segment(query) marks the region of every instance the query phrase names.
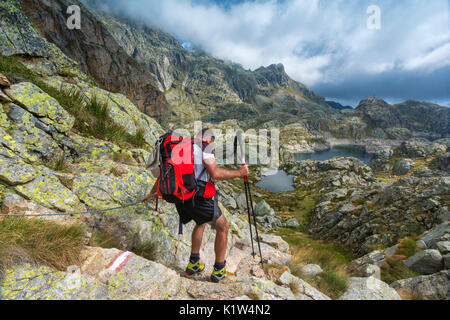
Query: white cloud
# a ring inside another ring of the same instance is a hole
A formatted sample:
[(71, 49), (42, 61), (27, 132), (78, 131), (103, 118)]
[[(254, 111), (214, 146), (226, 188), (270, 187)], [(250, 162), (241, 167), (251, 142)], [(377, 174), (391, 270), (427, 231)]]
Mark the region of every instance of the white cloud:
[[(414, 57), (405, 61), (403, 68), (406, 70), (412, 70), (423, 69), (429, 72), (431, 72), (437, 69), (450, 65), (450, 42), (449, 42), (429, 52), (419, 56)], [(450, 74), (449, 77), (450, 80)]]
[[(275, 1), (256, 0), (232, 5), (228, 10), (216, 5), (188, 0), (141, 1), (137, 0), (120, 1), (122, 9), (162, 27), (187, 42), (199, 45), (216, 57), (237, 62), (248, 68), (253, 69), (275, 63), (283, 63), (289, 75), (309, 86), (321, 83), (341, 81), (356, 75), (372, 74), (381, 74), (394, 70), (410, 71), (414, 70), (430, 72), (450, 64), (450, 29), (447, 0), (424, 1), (420, 0), (351, 1), (345, 0), (328, 1), (324, 0), (305, 1), (301, 0)], [(381, 7), (381, 30), (368, 30), (366, 26), (367, 15), (366, 8), (374, 2)]]

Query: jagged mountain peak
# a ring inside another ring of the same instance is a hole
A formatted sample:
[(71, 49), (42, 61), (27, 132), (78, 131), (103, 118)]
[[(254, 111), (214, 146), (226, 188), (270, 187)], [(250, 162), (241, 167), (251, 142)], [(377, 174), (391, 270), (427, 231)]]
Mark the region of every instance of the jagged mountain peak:
[(372, 96), (362, 100), (361, 101), (357, 107), (356, 109), (359, 110), (372, 107), (374, 106), (383, 107), (390, 107), (391, 105), (384, 100), (383, 99)]

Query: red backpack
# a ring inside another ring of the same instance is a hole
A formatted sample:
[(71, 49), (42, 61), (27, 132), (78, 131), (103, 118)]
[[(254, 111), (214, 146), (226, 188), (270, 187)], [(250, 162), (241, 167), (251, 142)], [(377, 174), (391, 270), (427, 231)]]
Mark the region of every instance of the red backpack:
[(158, 196), (170, 203), (182, 203), (186, 200), (193, 198), (197, 194), (205, 198), (213, 198), (216, 194), (216, 190), (214, 184), (210, 182), (205, 183), (196, 179), (195, 175), (193, 149), (195, 143), (208, 143), (205, 141), (200, 141), (182, 137), (172, 132), (170, 132), (159, 138), (156, 146), (160, 148), (159, 152), (160, 174), (157, 181), (157, 186)]

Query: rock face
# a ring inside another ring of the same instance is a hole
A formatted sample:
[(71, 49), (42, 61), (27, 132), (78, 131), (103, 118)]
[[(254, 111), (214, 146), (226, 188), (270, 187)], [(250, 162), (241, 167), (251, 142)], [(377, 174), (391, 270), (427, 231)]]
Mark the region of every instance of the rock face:
[(386, 263), (386, 259), (384, 255), (381, 251), (374, 251), (366, 255), (353, 261), (346, 266), (346, 271), (355, 276), (360, 277), (368, 277), (372, 276), (380, 280), (380, 268)]
[(275, 215), (275, 212), (273, 208), (271, 208), (265, 200), (262, 200), (261, 202), (256, 205), (255, 209), (256, 221), (261, 224), (264, 228), (269, 229), (273, 229), (281, 226), (282, 224), (281, 220)]
[(100, 300), (127, 299), (137, 299), (139, 298), (126, 294), (122, 294), (114, 287), (103, 284), (91, 277), (81, 274), (79, 270), (71, 272), (59, 272), (47, 267), (34, 267), (30, 265), (25, 265), (16, 268), (7, 270), (3, 278), (0, 282), (0, 300)]
[[(330, 144), (323, 136), (392, 138), (401, 139), (414, 135), (438, 137), (448, 135), (448, 111), (434, 105), (411, 102), (393, 106), (374, 98), (363, 101), (358, 109), (341, 111), (330, 107), (323, 98), (289, 77), (280, 63), (249, 71), (235, 64), (216, 59), (199, 50), (186, 51), (173, 36), (156, 28), (127, 21), (96, 11), (90, 12), (77, 1), (4, 0), (0, 4), (0, 59), (15, 64), (11, 71), (0, 75), (0, 206), (2, 213), (36, 214), (50, 212), (68, 212), (117, 207), (141, 199), (156, 181), (152, 174), (143, 168), (155, 141), (165, 130), (151, 116), (167, 115), (173, 125), (200, 119), (216, 122), (222, 128), (239, 125), (266, 128), (281, 126), (284, 152), (300, 149), (317, 151), (329, 148)], [(99, 215), (57, 218), (47, 218), (63, 224), (80, 221), (96, 233), (113, 238), (115, 249), (98, 248), (95, 236), (89, 235), (89, 245), (82, 254), (82, 262), (66, 271), (57, 271), (44, 266), (17, 265), (9, 268), (0, 280), (0, 299), (238, 299), (329, 300), (327, 296), (286, 270), (274, 283), (251, 256), (250, 233), (247, 222), (239, 217), (237, 210), (245, 210), (245, 196), (228, 190), (220, 206), (230, 225), (227, 252), (227, 269), (232, 272), (238, 270), (238, 276), (227, 282), (216, 284), (207, 283), (207, 275), (190, 280), (181, 276), (190, 253), (190, 233), (195, 225), (188, 224), (181, 238), (176, 238), (178, 215), (173, 205), (164, 203), (156, 211), (149, 205), (142, 204)], [(336, 241), (351, 248), (359, 255), (370, 253), (348, 266), (353, 275), (367, 278), (352, 278), (350, 287), (341, 299), (399, 299), (394, 290), (380, 280), (380, 267), (385, 261), (382, 251), (371, 252), (372, 246), (390, 245), (399, 239), (432, 228), (421, 236), (425, 250), (404, 261), (414, 269), (433, 274), (428, 278), (395, 283), (396, 288), (408, 288), (413, 296), (419, 290), (426, 297), (443, 297), (443, 275), (434, 273), (448, 266), (449, 239), (447, 201), (450, 188), (446, 163), (448, 142), (443, 140), (432, 144), (417, 140), (406, 142), (394, 153), (412, 159), (399, 162), (394, 171), (409, 176), (394, 182), (376, 182), (371, 167), (354, 158), (337, 158), (322, 162), (285, 163), (286, 171), (296, 176), (295, 187), (309, 189), (320, 196), (311, 215), (310, 232), (319, 238)], [(95, 97), (106, 108), (111, 120), (125, 137), (142, 135), (142, 149), (95, 138), (90, 134), (84, 136), (78, 122), (77, 112), (67, 106), (68, 92), (81, 92), (78, 104), (82, 107)], [(262, 256), (268, 264), (285, 266), (291, 259), (288, 244), (281, 237), (260, 232)], [(257, 220), (266, 230), (284, 225), (264, 200), (256, 205)], [(214, 263), (214, 232), (207, 227), (200, 253), (206, 265), (205, 274), (209, 274)], [(81, 5), (83, 12), (82, 30), (68, 32), (64, 8), (73, 4)], [(394, 150), (386, 148), (375, 164), (388, 169)], [(422, 158), (434, 158), (433, 167), (416, 170), (410, 163)], [(307, 265), (303, 271), (313, 275), (322, 272), (319, 265)], [(423, 112), (425, 121), (438, 120), (432, 128), (417, 116)], [(284, 226), (298, 228), (298, 220), (287, 220)], [(140, 257), (132, 252), (147, 249)], [(251, 148), (248, 153), (255, 154), (259, 149)], [(293, 159), (285, 153), (282, 158)]]
[(367, 278), (349, 278), (349, 287), (343, 295), (338, 300), (402, 300), (398, 293), (395, 290), (385, 283), (373, 277)]
[[(167, 101), (161, 92), (155, 88), (156, 81), (153, 74), (142, 67), (130, 56), (125, 53), (101, 22), (93, 15), (78, 1), (69, 1), (63, 0), (56, 3), (48, 3), (28, 0), (22, 2), (22, 7), (25, 11), (26, 15), (46, 38), (49, 41), (55, 44), (68, 56), (78, 62), (83, 72), (90, 75), (108, 90), (115, 92), (122, 92), (144, 112), (152, 116), (160, 116), (168, 107)], [(73, 32), (66, 27), (65, 8), (75, 4), (82, 8), (84, 22), (79, 32)], [(12, 31), (16, 25), (23, 27), (25, 18), (22, 14), (19, 19), (13, 15), (9, 15), (7, 27)], [(46, 48), (35, 41), (37, 49), (29, 53), (33, 56), (48, 57), (48, 52), (42, 52)], [(33, 42), (28, 40), (19, 47), (14, 42), (15, 48), (27, 48), (27, 44)], [(21, 53), (13, 51), (7, 55)], [(9, 0), (14, 6), (16, 1)], [(22, 34), (30, 34), (28, 31)]]
[[(375, 128), (380, 128), (385, 130), (390, 138), (399, 139), (407, 139), (411, 137), (412, 132), (424, 137), (437, 138), (446, 136), (450, 133), (448, 124), (450, 119), (450, 113), (448, 109), (432, 104), (409, 100), (399, 104), (391, 105), (381, 99), (371, 97), (360, 102), (356, 110), (368, 124)], [(392, 128), (402, 128), (407, 129), (404, 133), (396, 134), (392, 131), (386, 130)]]
[(24, 82), (26, 83), (21, 83), (11, 86), (8, 92), (10, 98), (23, 107), (30, 113), (40, 119), (44, 126), (47, 126), (48, 130), (51, 132), (56, 130), (61, 133), (69, 131), (73, 126), (75, 119), (63, 108), (62, 108), (58, 102), (32, 83)]
[(410, 172), (410, 170), (414, 167), (414, 163), (413, 160), (409, 159), (403, 159), (396, 162), (393, 169), (394, 174), (399, 175), (404, 175)]
[(288, 272), (284, 272), (280, 277), (278, 281), (282, 284), (287, 285), (295, 284), (297, 286), (298, 290), (297, 296), (297, 300), (330, 300), (330, 298), (325, 295), (314, 288), (301, 279), (294, 276)]
[(432, 274), (437, 272), (443, 269), (444, 265), (443, 264), (443, 259), (441, 255), (438, 250), (429, 249), (420, 252), (411, 257), (404, 261), (404, 264), (409, 268), (419, 273), (424, 274)]
[(301, 268), (301, 271), (305, 274), (309, 276), (315, 276), (323, 272), (322, 268), (318, 265), (311, 264), (307, 265), (306, 265)]
[(420, 235), (421, 240), (425, 242), (426, 246), (429, 248), (436, 248), (437, 244), (438, 243), (442, 241), (448, 241), (450, 238), (450, 225), (448, 222), (444, 222), (436, 227)]
[(443, 271), (438, 273), (426, 276), (421, 276), (413, 278), (401, 280), (395, 282), (391, 284), (391, 287), (397, 290), (400, 294), (404, 294), (410, 296), (410, 297), (421, 298), (429, 300), (448, 300), (448, 284), (449, 278), (448, 271)]
[[(20, 300), (37, 299), (60, 300), (93, 300), (144, 299), (148, 300), (175, 299), (232, 299), (237, 298), (244, 293), (266, 299), (295, 299), (290, 289), (279, 286), (270, 281), (246, 277), (239, 278), (231, 284), (216, 284), (192, 280), (182, 277), (176, 272), (162, 265), (128, 253), (113, 249), (87, 248), (84, 254), (84, 260), (80, 268), (75, 266), (66, 272), (58, 272), (46, 267), (34, 267), (27, 265), (9, 269), (0, 282), (0, 299), (11, 299)], [(126, 258), (117, 262), (124, 254)]]
[[(426, 229), (430, 230), (437, 225), (447, 220), (449, 212), (445, 199), (450, 191), (448, 174), (444, 171), (434, 171), (428, 168), (420, 171), (415, 171), (408, 176), (400, 178), (394, 178), (390, 181), (375, 181), (372, 169), (356, 159), (348, 158), (335, 158), (330, 160), (321, 162), (313, 161), (303, 161), (299, 163), (288, 162), (282, 167), (287, 173), (295, 176), (295, 187), (311, 190), (320, 195), (320, 199), (316, 203), (311, 216), (311, 221), (308, 227), (311, 234), (318, 238), (337, 241), (343, 245), (352, 248), (357, 255), (361, 256), (371, 251), (374, 246), (379, 245), (387, 247), (393, 244), (398, 240), (410, 236), (416, 236)], [(446, 225), (428, 235), (423, 236), (430, 244), (446, 240)], [(398, 154), (401, 148), (395, 148), (392, 153)], [(426, 246), (432, 249), (436, 247)]]

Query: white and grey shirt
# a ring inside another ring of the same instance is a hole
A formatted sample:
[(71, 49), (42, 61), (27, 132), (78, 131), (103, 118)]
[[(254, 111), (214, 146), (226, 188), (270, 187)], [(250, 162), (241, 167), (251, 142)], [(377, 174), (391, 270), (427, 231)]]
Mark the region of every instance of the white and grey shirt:
[(203, 161), (209, 159), (215, 159), (214, 151), (212, 145), (203, 142), (201, 148), (198, 143), (194, 143), (193, 147), (194, 159), (194, 164), (195, 176), (197, 180), (205, 181), (206, 182), (210, 181), (210, 177), (204, 165)]

